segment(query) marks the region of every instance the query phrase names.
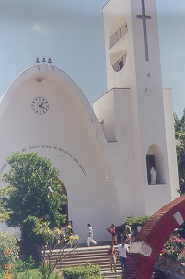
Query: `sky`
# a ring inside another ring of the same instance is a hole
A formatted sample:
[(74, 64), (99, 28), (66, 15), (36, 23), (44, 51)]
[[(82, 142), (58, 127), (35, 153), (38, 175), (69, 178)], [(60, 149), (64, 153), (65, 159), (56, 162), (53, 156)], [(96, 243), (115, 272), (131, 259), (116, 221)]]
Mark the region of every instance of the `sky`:
[[(0, 0), (0, 32), (1, 36), (0, 43), (0, 94), (4, 94), (13, 80), (23, 71), (34, 63), (37, 57), (52, 57), (56, 65), (69, 74), (74, 81), (79, 85), (91, 103), (106, 91), (106, 75), (104, 45), (103, 30), (103, 21), (101, 13), (101, 8), (105, 0), (15, 0)], [(161, 59), (163, 87), (173, 88), (173, 97), (174, 111), (180, 114), (185, 107), (185, 4), (185, 0), (156, 0), (157, 4), (160, 39)]]

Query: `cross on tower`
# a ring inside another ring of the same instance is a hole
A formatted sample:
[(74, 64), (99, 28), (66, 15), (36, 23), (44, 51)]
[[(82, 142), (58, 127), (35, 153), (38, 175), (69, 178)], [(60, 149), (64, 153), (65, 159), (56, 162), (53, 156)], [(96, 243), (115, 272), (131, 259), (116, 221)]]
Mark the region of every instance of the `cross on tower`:
[(144, 36), (145, 52), (145, 60), (148, 61), (149, 61), (149, 55), (148, 44), (147, 31), (147, 27), (146, 22), (147, 24), (147, 19), (151, 19), (151, 16), (147, 16), (145, 12), (145, 0), (141, 0), (142, 6), (142, 13), (141, 15), (137, 15), (137, 18), (142, 19), (143, 25)]

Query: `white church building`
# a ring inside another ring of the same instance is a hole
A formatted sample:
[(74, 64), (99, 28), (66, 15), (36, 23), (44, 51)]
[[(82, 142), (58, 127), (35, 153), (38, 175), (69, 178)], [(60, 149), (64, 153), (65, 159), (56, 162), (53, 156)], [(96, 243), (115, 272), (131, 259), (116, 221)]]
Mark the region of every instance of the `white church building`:
[(159, 44), (155, 0), (110, 0), (103, 6), (107, 80), (107, 92), (96, 101), (92, 107), (80, 89), (67, 74), (51, 63), (37, 63), (22, 73), (18, 77), (11, 85), (1, 100), (0, 107), (0, 172), (1, 178), (8, 168), (6, 160), (8, 156), (15, 152), (35, 152), (51, 160), (60, 173), (60, 177), (66, 188), (68, 199), (68, 209), (69, 219), (72, 220), (75, 232), (79, 234), (83, 243), (87, 236), (87, 222), (95, 227), (97, 241), (105, 240), (109, 237), (105, 229), (112, 223), (120, 225), (126, 216), (135, 216), (150, 215), (163, 205), (177, 196), (178, 180), (177, 164), (171, 100), (171, 90), (162, 90)]

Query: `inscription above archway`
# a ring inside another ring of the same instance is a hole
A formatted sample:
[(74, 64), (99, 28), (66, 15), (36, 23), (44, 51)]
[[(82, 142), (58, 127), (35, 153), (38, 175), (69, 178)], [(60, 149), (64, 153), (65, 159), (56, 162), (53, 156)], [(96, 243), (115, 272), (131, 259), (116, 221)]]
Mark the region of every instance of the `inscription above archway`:
[[(31, 145), (27, 147), (25, 147), (18, 151), (16, 151), (13, 153), (20, 152), (37, 152), (39, 150), (47, 150), (59, 152), (62, 155), (64, 155), (71, 159), (78, 167), (80, 169), (84, 176), (88, 175), (85, 169), (80, 162), (78, 158), (77, 158), (72, 154), (68, 151), (64, 149), (63, 148), (56, 145), (46, 145), (42, 144), (44, 145)], [(8, 166), (8, 165), (6, 162), (0, 169), (0, 173), (1, 175), (4, 171)]]

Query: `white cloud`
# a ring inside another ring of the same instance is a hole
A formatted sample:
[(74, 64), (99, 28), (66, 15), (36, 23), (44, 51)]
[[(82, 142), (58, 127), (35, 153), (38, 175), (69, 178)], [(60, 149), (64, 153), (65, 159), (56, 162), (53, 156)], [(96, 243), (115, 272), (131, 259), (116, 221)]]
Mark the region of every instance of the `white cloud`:
[(37, 32), (42, 32), (43, 31), (40, 25), (41, 24), (36, 23), (34, 25), (33, 23), (32, 30), (32, 31)]

